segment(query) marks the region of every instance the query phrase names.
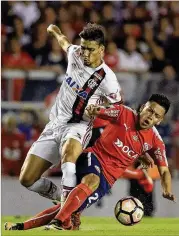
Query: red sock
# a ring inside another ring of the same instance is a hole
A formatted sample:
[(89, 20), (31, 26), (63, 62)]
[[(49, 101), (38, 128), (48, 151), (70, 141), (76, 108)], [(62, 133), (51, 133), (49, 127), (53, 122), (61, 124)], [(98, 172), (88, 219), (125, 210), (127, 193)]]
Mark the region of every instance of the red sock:
[(127, 178), (136, 179), (140, 179), (144, 177), (144, 175), (143, 171), (139, 169), (135, 170), (132, 170), (126, 169), (123, 174), (122, 177)]
[(24, 222), (24, 230), (26, 230), (42, 226), (47, 224), (56, 216), (60, 209), (60, 204), (58, 204), (41, 212), (30, 219)]
[(57, 219), (63, 222), (68, 218), (72, 215), (71, 214), (79, 208), (87, 198), (87, 197), (91, 195), (92, 193), (91, 189), (86, 185), (82, 183), (81, 183), (72, 190), (68, 196), (68, 197), (63, 207), (60, 212), (56, 215), (55, 219)]

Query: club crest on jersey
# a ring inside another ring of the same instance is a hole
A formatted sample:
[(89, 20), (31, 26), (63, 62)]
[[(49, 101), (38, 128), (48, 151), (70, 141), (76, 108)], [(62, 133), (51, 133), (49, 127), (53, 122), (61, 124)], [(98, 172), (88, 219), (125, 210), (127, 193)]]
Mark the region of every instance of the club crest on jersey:
[(151, 149), (151, 147), (148, 143), (144, 143), (143, 146), (143, 151), (145, 152)]
[(67, 83), (77, 95), (85, 100), (87, 99), (88, 95), (88, 93), (81, 88), (80, 87), (75, 81), (73, 81), (71, 77), (68, 77), (66, 80)]
[(93, 89), (94, 88), (98, 85), (95, 79), (90, 79), (88, 82), (88, 84), (89, 88)]
[(137, 135), (133, 135), (132, 137), (134, 141), (139, 141), (139, 139)]

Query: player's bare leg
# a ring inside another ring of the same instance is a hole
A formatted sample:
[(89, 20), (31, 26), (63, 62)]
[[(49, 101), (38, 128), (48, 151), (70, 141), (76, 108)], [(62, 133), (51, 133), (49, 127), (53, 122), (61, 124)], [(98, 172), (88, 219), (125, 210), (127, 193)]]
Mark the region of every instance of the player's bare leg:
[(59, 230), (63, 229), (62, 226), (64, 221), (69, 219), (69, 218), (72, 214), (74, 212), (79, 209), (79, 208), (88, 197), (98, 188), (100, 181), (99, 176), (96, 175), (91, 173), (82, 178), (82, 179), (81, 183), (74, 188), (69, 194), (67, 199), (63, 207), (60, 211), (51, 222), (50, 224), (46, 226), (46, 229)]
[(81, 153), (82, 153), (82, 146), (80, 142), (72, 138), (69, 138), (64, 144), (62, 148), (62, 164), (61, 169), (63, 174), (62, 179), (62, 183), (63, 189), (61, 197), (61, 205), (62, 207), (67, 197), (70, 192), (76, 185), (76, 161)]
[(46, 160), (32, 154), (28, 154), (26, 158), (22, 167), (19, 179), (21, 184), (29, 190), (32, 191), (36, 192), (43, 196), (47, 198), (58, 200), (60, 199), (60, 188), (58, 187), (52, 182), (48, 179), (41, 176), (45, 171), (49, 169), (52, 164)]

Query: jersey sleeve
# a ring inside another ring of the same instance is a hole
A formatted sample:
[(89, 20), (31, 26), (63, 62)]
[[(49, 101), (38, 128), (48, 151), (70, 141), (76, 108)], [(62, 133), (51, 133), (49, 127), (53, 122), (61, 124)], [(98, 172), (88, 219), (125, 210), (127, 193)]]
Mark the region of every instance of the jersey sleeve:
[(80, 56), (80, 46), (74, 45), (72, 44), (68, 47), (67, 51), (67, 55), (68, 61), (72, 56), (73, 58), (76, 54), (76, 56)]
[(101, 88), (103, 95), (107, 98), (108, 102), (112, 104), (116, 103), (120, 103), (122, 102), (121, 93), (121, 88), (116, 76), (113, 72), (109, 71), (106, 75), (106, 76), (102, 83), (102, 88)]
[(118, 120), (121, 114), (124, 109), (123, 105), (110, 105), (109, 108), (107, 108), (101, 107), (100, 112), (98, 115), (99, 118), (106, 120), (112, 121), (114, 122)]
[(163, 141), (157, 138), (156, 138), (154, 142), (154, 144), (153, 148), (148, 151), (148, 152), (154, 160), (155, 164), (158, 166), (164, 166), (168, 167), (168, 162), (166, 156), (166, 154), (165, 145)]

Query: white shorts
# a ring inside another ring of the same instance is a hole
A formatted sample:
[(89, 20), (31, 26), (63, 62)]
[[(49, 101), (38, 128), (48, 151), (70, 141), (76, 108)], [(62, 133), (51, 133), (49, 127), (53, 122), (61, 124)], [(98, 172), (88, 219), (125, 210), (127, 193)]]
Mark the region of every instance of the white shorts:
[(89, 142), (91, 138), (92, 132), (92, 126), (87, 123), (82, 121), (81, 123), (75, 123), (63, 124), (59, 126), (52, 130), (48, 124), (47, 125), (36, 142), (33, 143), (28, 153), (29, 154), (33, 154), (38, 156), (50, 162), (54, 165), (58, 164), (60, 160), (61, 156), (61, 150), (64, 143), (67, 139), (72, 138), (78, 140), (82, 145), (83, 149), (85, 149)]

